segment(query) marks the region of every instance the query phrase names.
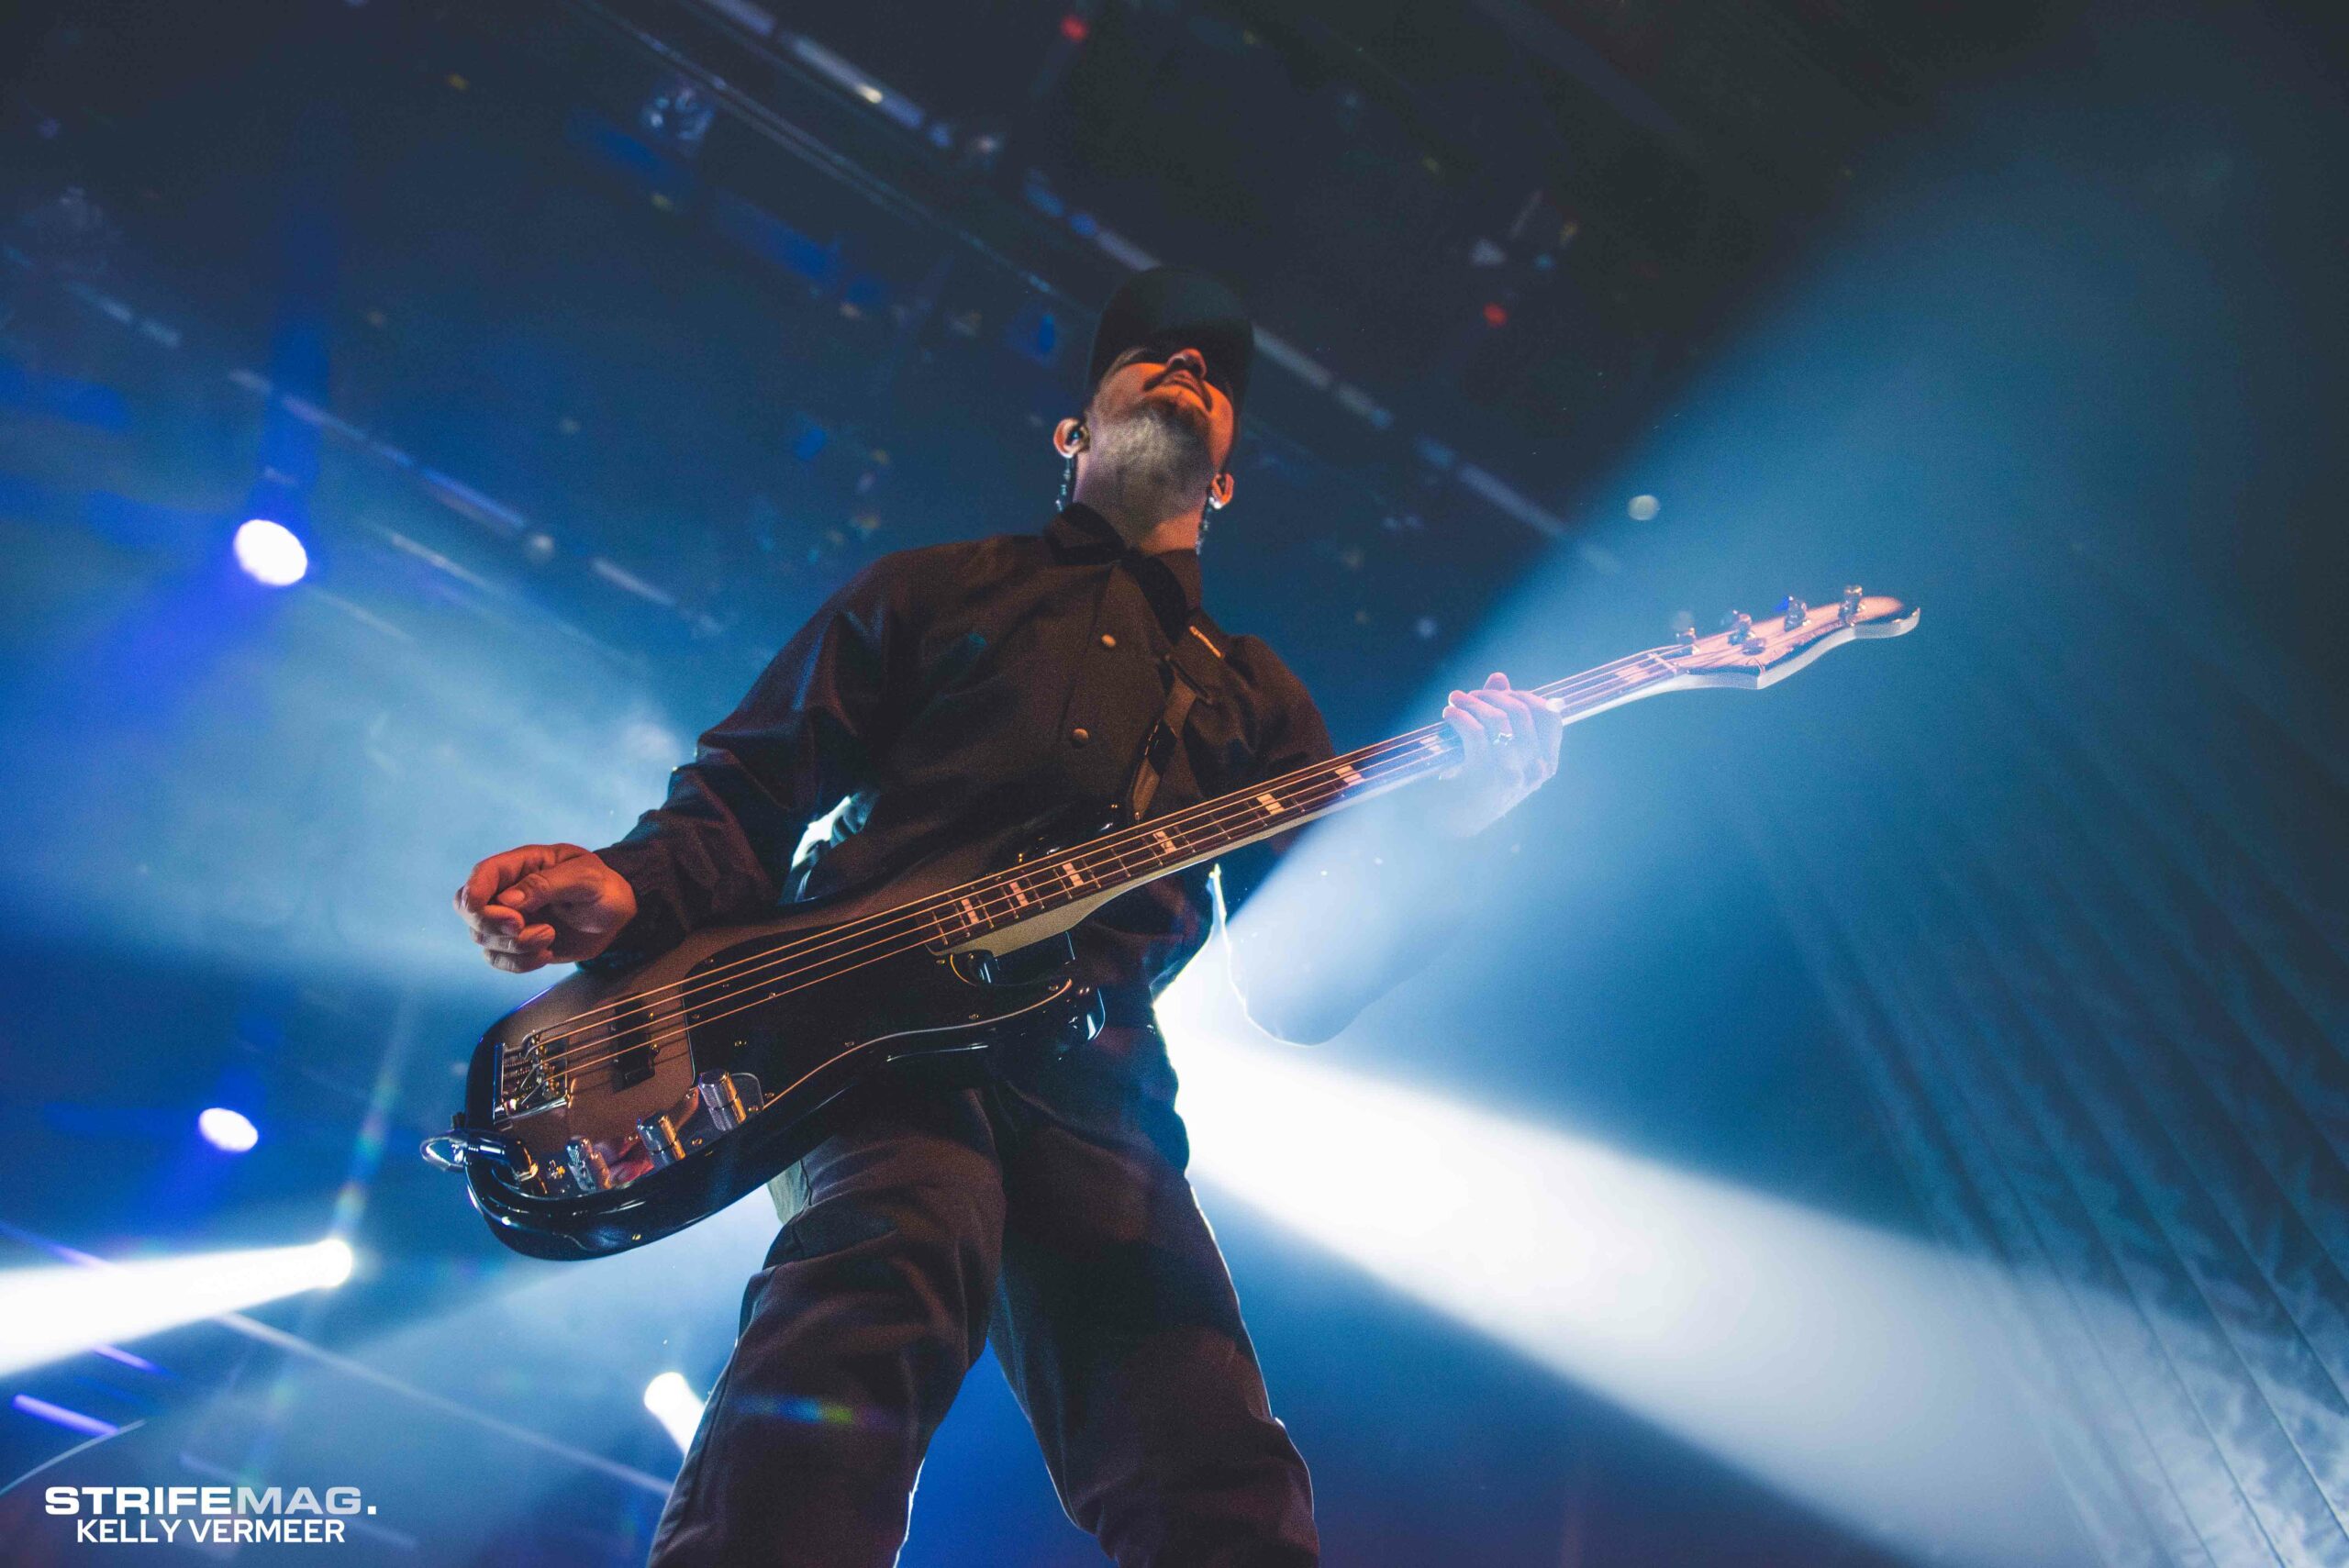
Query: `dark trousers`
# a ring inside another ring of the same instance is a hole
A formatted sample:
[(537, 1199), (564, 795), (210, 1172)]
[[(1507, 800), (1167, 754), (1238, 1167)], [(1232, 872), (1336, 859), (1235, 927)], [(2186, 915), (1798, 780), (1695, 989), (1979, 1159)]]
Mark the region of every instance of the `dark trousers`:
[(1023, 1064), (978, 1088), (892, 1085), (781, 1179), (777, 1199), (790, 1218), (746, 1295), (739, 1340), (671, 1496), (651, 1551), (652, 1568), (881, 1568), (894, 1561), (907, 1531), (908, 1499), (927, 1446), (969, 1369), (989, 1340), (1036, 1434), (1064, 1509), (1123, 1568), (1307, 1568), (1319, 1559), (1307, 1470), (1269, 1404), (1226, 1267), (1183, 1173), (1188, 1153), (1162, 1042), (1153, 1030), (1116, 1028), (1063, 1061)]

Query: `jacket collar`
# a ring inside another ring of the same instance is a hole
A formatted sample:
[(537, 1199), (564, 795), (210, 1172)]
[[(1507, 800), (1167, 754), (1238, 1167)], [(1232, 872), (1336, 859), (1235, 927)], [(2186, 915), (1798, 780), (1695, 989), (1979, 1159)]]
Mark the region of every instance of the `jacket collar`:
[(1057, 514), (1043, 534), (1058, 560), (1073, 562), (1121, 562), (1136, 577), (1171, 639), (1178, 637), (1203, 603), (1199, 557), (1194, 549), (1146, 554), (1130, 547), (1105, 517), (1085, 504), (1073, 503)]

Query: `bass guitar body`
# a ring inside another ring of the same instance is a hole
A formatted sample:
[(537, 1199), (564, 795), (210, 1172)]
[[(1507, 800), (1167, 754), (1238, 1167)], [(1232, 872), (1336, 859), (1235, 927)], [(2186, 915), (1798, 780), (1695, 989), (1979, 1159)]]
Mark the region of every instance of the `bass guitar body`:
[(462, 1114), (426, 1149), (436, 1163), (462, 1166), (473, 1200), (504, 1243), (528, 1255), (563, 1261), (607, 1255), (652, 1241), (719, 1209), (795, 1162), (853, 1108), (856, 1086), (892, 1075), (974, 1083), (991, 1069), (986, 1058), (1004, 1050), (1064, 1051), (1092, 1039), (1102, 1026), (1102, 1000), (1070, 973), (1065, 936), (1002, 954), (893, 941), (888, 911), (963, 879), (951, 862), (857, 894), (809, 903), (772, 922), (704, 929), (656, 960), (619, 972), (582, 969), (491, 1026), (473, 1054)]

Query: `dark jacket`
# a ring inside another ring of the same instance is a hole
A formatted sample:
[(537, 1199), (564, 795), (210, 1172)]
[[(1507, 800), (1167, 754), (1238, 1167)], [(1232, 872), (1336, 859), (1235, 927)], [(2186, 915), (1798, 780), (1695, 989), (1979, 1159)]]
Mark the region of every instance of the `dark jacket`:
[[(655, 951), (705, 924), (754, 919), (782, 903), (869, 883), (950, 846), (977, 845), (1006, 864), (1048, 817), (1104, 807), (1122, 795), (1145, 737), (1166, 706), (1166, 656), (1200, 606), (1197, 553), (1139, 554), (1091, 509), (1072, 506), (1039, 535), (1001, 536), (901, 551), (874, 562), (833, 596), (776, 656), (736, 712), (702, 736), (696, 759), (674, 773), (667, 800), (601, 855), (634, 886), (640, 912), (615, 948)], [(1155, 817), (1330, 757), (1333, 747), (1319, 712), (1297, 678), (1263, 641), (1221, 635), (1212, 700), (1197, 705), (1150, 809)], [(1111, 993), (1154, 994), (1198, 951), (1212, 926), (1208, 869), (1198, 866), (1139, 888), (1097, 910), (1074, 933), (1079, 972)], [(1322, 1038), (1339, 1028), (1399, 969), (1390, 953), (1365, 954), (1343, 977), (1321, 973), (1308, 917), (1282, 952), (1236, 965), (1257, 1020), (1289, 1038)], [(1457, 881), (1407, 847), (1398, 854), (1357, 857), (1330, 892), (1332, 915), (1370, 896), (1415, 909), (1414, 928), (1432, 935), (1447, 900), (1424, 884)], [(1221, 890), (1236, 907), (1296, 838), (1293, 834), (1224, 857)], [(809, 826), (838, 808), (828, 835), (803, 847)]]

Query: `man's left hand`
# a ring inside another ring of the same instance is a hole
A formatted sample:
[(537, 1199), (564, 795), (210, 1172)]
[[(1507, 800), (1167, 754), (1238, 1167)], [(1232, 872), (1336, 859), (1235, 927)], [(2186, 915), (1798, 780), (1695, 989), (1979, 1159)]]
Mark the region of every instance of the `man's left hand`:
[(1442, 717), (1462, 741), (1464, 760), (1431, 786), (1437, 829), (1449, 837), (1465, 839), (1491, 825), (1553, 776), (1557, 770), (1563, 728), (1562, 717), (1550, 699), (1511, 687), (1506, 675), (1496, 672), (1479, 690), (1453, 692)]

